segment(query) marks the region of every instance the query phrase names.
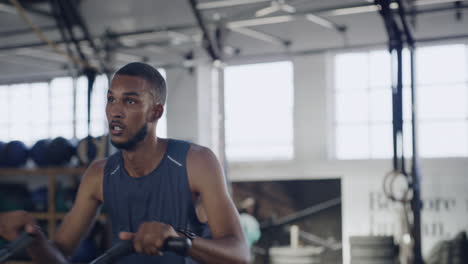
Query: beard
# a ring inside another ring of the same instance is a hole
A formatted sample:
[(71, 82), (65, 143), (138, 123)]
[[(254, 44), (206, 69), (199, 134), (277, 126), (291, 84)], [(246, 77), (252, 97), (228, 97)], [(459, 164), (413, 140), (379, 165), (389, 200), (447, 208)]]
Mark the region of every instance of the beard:
[(140, 142), (144, 140), (147, 134), (147, 130), (148, 126), (146, 123), (142, 128), (140, 128), (134, 136), (127, 141), (126, 142), (118, 143), (111, 140), (111, 144), (118, 149), (125, 150), (129, 151), (135, 149), (136, 145)]

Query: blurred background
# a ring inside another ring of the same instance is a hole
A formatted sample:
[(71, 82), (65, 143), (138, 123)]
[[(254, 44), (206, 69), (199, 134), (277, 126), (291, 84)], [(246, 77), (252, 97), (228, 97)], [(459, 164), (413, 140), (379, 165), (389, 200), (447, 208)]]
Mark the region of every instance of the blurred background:
[[(67, 0), (0, 0), (0, 211), (22, 209), (33, 212), (50, 237), (72, 204), (81, 175), (92, 160), (105, 157), (115, 151), (108, 142), (108, 126), (104, 111), (109, 81), (116, 70), (131, 61), (145, 62), (157, 68), (167, 80), (168, 96), (164, 114), (157, 124), (157, 136), (181, 139), (211, 147), (222, 163), (255, 263), (467, 263), (468, 195), (468, 2), (452, 0), (165, 0), (115, 0), (111, 1)], [(77, 263), (87, 263), (108, 247), (109, 224), (103, 207), (98, 223), (72, 259)], [(24, 255), (10, 263), (30, 263)]]

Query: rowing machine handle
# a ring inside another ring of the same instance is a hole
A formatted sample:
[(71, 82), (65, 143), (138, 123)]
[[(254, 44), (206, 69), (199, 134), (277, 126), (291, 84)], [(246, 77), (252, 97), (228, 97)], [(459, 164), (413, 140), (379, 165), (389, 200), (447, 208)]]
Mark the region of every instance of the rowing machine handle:
[(34, 235), (29, 233), (23, 232), (18, 238), (9, 243), (8, 243), (6, 247), (2, 249), (0, 249), (0, 263), (4, 262), (5, 261), (12, 256), (27, 248), (33, 241), (34, 239)]
[[(91, 262), (90, 264), (107, 264), (111, 263), (117, 259), (134, 253), (133, 241), (129, 240), (121, 240), (103, 254)], [(169, 237), (165, 242), (163, 248), (164, 251), (172, 251), (176, 253), (181, 255), (185, 255), (191, 247), (191, 240), (185, 237)]]

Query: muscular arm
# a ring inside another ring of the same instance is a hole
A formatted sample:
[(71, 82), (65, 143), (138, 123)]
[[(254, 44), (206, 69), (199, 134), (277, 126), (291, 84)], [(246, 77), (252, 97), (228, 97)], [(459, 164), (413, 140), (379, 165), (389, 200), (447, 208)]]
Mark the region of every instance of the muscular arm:
[(250, 256), (240, 224), (238, 215), (234, 205), (228, 193), (221, 167), (215, 156), (209, 149), (193, 145), (189, 151), (187, 162), (188, 175), (192, 191), (199, 193), (208, 218), (208, 224), (212, 232), (213, 239), (206, 239), (198, 237), (193, 240), (193, 245), (189, 252), (191, 257), (204, 263), (248, 263)]
[(102, 200), (102, 184), (103, 168), (105, 161), (97, 161), (89, 166), (82, 178), (74, 204), (71, 210), (65, 216), (61, 225), (58, 229), (52, 241), (47, 241), (44, 237), (40, 239), (28, 250), (32, 258), (35, 263), (67, 263), (64, 256), (68, 257), (72, 254), (82, 238), (85, 236), (94, 223), (99, 205)]

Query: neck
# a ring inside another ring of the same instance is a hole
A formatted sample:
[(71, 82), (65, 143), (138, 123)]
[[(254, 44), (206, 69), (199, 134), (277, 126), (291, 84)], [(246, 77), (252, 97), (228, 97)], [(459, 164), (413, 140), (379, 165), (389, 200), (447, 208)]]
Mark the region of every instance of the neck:
[(123, 150), (122, 154), (124, 162), (124, 166), (126, 170), (131, 177), (140, 177), (148, 174), (154, 170), (162, 159), (164, 154), (166, 150), (167, 140), (158, 138), (154, 136), (147, 136), (143, 141), (139, 142), (135, 148), (131, 151)]

